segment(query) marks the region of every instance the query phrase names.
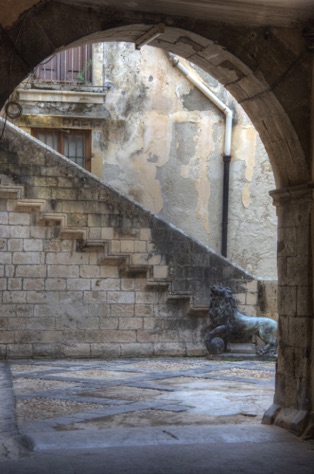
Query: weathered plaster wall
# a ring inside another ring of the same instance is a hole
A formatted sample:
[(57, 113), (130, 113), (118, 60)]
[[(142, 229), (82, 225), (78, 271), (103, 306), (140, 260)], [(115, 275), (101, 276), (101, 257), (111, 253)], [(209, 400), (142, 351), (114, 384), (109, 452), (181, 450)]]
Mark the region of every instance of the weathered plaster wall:
[[(19, 97), (23, 105), (25, 115), (16, 123), (27, 132), (31, 127), (82, 128), (92, 130), (92, 172), (117, 189), (127, 194), (153, 212), (159, 215), (218, 252), (221, 248), (222, 196), (223, 165), (222, 159), (225, 125), (225, 116), (169, 62), (164, 51), (149, 46), (137, 51), (132, 43), (115, 43), (94, 44), (93, 87), (85, 91), (104, 91), (103, 100), (96, 104), (88, 94), (84, 95), (81, 88), (81, 97), (73, 104), (65, 92), (63, 103), (47, 96), (44, 101), (37, 90), (31, 102), (26, 92), (20, 92)], [(217, 81), (200, 69), (185, 63), (198, 78), (202, 79), (221, 100), (234, 110), (230, 191), (228, 258), (260, 277), (276, 278), (276, 216), (268, 192), (275, 187), (272, 170), (264, 148), (255, 129), (242, 109)], [(29, 80), (24, 87), (30, 88)]]
[[(112, 85), (107, 93), (105, 104), (111, 117), (103, 124), (107, 141), (104, 145), (103, 179), (118, 189), (127, 193), (143, 205), (219, 252), (221, 247), (222, 193), (223, 166), (222, 158), (225, 123), (225, 115), (172, 66), (163, 51), (155, 48), (145, 47), (138, 52), (131, 43), (105, 43), (105, 80)], [(228, 255), (231, 260), (259, 276), (276, 278), (276, 216), (268, 192), (276, 187), (268, 157), (255, 129), (242, 109), (216, 80), (201, 70), (190, 67), (194, 74), (205, 81), (214, 93), (235, 111), (232, 147)]]
[(309, 181), (310, 109), (308, 100), (311, 92), (312, 59), (310, 51), (306, 51), (306, 42), (303, 37), (304, 23), (288, 23), (288, 30), (271, 20), (262, 26), (253, 26), (246, 21), (239, 25), (228, 15), (230, 23), (226, 29), (226, 23), (213, 20), (211, 16), (191, 22), (190, 16), (182, 17), (137, 11), (126, 11), (122, 8), (100, 9), (79, 8), (49, 1), (41, 3), (2, 34), (0, 50), (2, 76), (4, 80), (0, 82), (0, 101), (2, 106), (13, 90), (36, 65), (58, 49), (68, 45), (78, 44), (85, 39), (92, 41), (135, 41), (149, 29), (152, 23), (164, 22), (166, 26), (165, 33), (151, 44), (188, 58), (221, 82), (241, 103), (261, 135), (272, 161), (277, 186), (295, 185)]

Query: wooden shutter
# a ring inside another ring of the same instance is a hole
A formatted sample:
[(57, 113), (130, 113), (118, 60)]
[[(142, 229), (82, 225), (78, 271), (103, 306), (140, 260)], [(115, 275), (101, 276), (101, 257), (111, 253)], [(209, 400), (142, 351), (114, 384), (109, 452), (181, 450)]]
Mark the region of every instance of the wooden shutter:
[(92, 45), (88, 44), (73, 48), (57, 53), (40, 64), (35, 69), (35, 79), (47, 82), (53, 82), (57, 81), (59, 82), (78, 83), (83, 84), (92, 82)]

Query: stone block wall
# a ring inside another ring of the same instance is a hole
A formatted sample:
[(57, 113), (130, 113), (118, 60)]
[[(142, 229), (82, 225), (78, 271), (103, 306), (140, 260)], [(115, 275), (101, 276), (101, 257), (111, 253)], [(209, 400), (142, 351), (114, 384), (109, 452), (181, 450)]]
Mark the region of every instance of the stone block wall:
[(7, 125), (4, 136), (0, 143), (0, 256), (0, 357), (104, 357), (165, 355), (176, 356), (205, 354), (203, 332), (208, 323), (207, 314), (210, 284), (217, 283), (230, 285), (241, 304), (241, 310), (254, 315), (257, 311), (258, 282), (252, 276), (141, 207), (63, 157), (59, 155), (11, 125)]
[(277, 366), (275, 403), (265, 415), (266, 422), (275, 424), (285, 428), (299, 436), (303, 433), (305, 437), (313, 437), (314, 430), (313, 405), (314, 398), (313, 385), (313, 272), (312, 262), (313, 242), (313, 183), (275, 190), (272, 194), (277, 209), (278, 221), (278, 268), (281, 276), (278, 287), (279, 333), (278, 361)]

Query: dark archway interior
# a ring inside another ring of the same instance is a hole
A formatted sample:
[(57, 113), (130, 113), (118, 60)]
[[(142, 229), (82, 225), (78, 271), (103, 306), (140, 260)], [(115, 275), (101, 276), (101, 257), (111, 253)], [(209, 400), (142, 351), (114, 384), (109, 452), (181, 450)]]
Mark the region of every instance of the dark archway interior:
[[(278, 189), (274, 196), (278, 208), (279, 232), (278, 236), (280, 340), (276, 393), (276, 403), (269, 415), (271, 422), (279, 415), (277, 423), (300, 434), (309, 422), (314, 405), (313, 354), (312, 238), (312, 191), (311, 178), (312, 160), (311, 147), (312, 75), (313, 54), (311, 48), (314, 15), (313, 8), (297, 14), (294, 21), (282, 24), (275, 15), (273, 25), (269, 16), (266, 22), (252, 20), (246, 25), (230, 19), (224, 21), (222, 16), (211, 19), (196, 8), (197, 13), (191, 20), (184, 9), (172, 10), (159, 3), (156, 14), (153, 7), (135, 11), (131, 9), (105, 7), (100, 3), (82, 2), (79, 9), (69, 2), (43, 2), (28, 10), (1, 29), (0, 56), (0, 104), (4, 104), (13, 90), (37, 64), (55, 51), (87, 41), (135, 41), (157, 23), (165, 23), (165, 33), (150, 44), (179, 55), (198, 65), (222, 83), (242, 106), (259, 132), (271, 160)], [(313, 418), (308, 433), (313, 436)]]
[[(151, 44), (184, 57), (195, 63), (221, 82), (243, 107), (261, 136), (271, 160), (278, 186), (298, 184), (308, 181), (306, 161), (309, 153), (309, 110), (306, 106), (306, 95), (310, 94), (311, 85), (308, 75), (311, 65), (311, 55), (299, 47), (292, 51), (290, 45), (293, 37), (287, 41), (283, 32), (279, 29), (270, 29), (265, 35), (265, 28), (259, 27), (255, 29), (197, 21), (192, 24), (184, 18), (166, 19), (165, 34), (154, 40)], [(2, 70), (7, 72), (8, 81), (2, 84), (0, 94), (2, 105), (12, 91), (37, 64), (59, 49), (88, 41), (129, 41), (134, 42), (146, 32), (152, 25), (165, 20), (162, 16), (131, 12), (111, 11), (97, 14), (92, 10), (73, 10), (73, 6), (51, 4), (47, 3), (22, 16), (9, 32), (4, 33), (4, 55), (7, 59), (2, 62)], [(299, 161), (303, 156), (304, 164), (297, 172), (294, 168), (294, 158), (297, 154)], [(290, 33), (297, 39), (301, 31), (297, 29)], [(285, 167), (280, 166), (280, 161), (285, 154)], [(289, 94), (289, 90), (294, 91), (295, 104)], [(304, 127), (304, 117), (307, 117), (307, 127)], [(269, 63), (273, 64), (272, 68), (268, 67)]]

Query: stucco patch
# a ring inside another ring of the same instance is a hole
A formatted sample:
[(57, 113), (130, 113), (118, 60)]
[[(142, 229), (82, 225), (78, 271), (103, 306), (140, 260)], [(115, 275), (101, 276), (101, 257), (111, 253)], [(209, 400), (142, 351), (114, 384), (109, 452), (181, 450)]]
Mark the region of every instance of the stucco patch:
[(159, 157), (157, 164), (157, 166), (163, 166), (169, 159), (169, 155), (171, 139), (171, 129), (169, 117), (166, 115), (162, 115), (153, 111), (151, 111), (149, 115), (145, 117), (145, 126), (144, 130), (143, 143), (144, 149), (146, 153), (155, 155)]
[(249, 207), (251, 203), (251, 195), (248, 182), (246, 183), (243, 188), (242, 195), (242, 203), (245, 208), (249, 208)]
[(256, 141), (257, 133), (252, 125), (248, 125), (242, 126), (237, 125), (234, 127), (233, 138), (233, 146), (232, 155), (235, 160), (240, 160), (245, 161), (245, 167), (244, 176), (247, 181), (251, 182), (253, 178), (255, 163), (256, 145)]

